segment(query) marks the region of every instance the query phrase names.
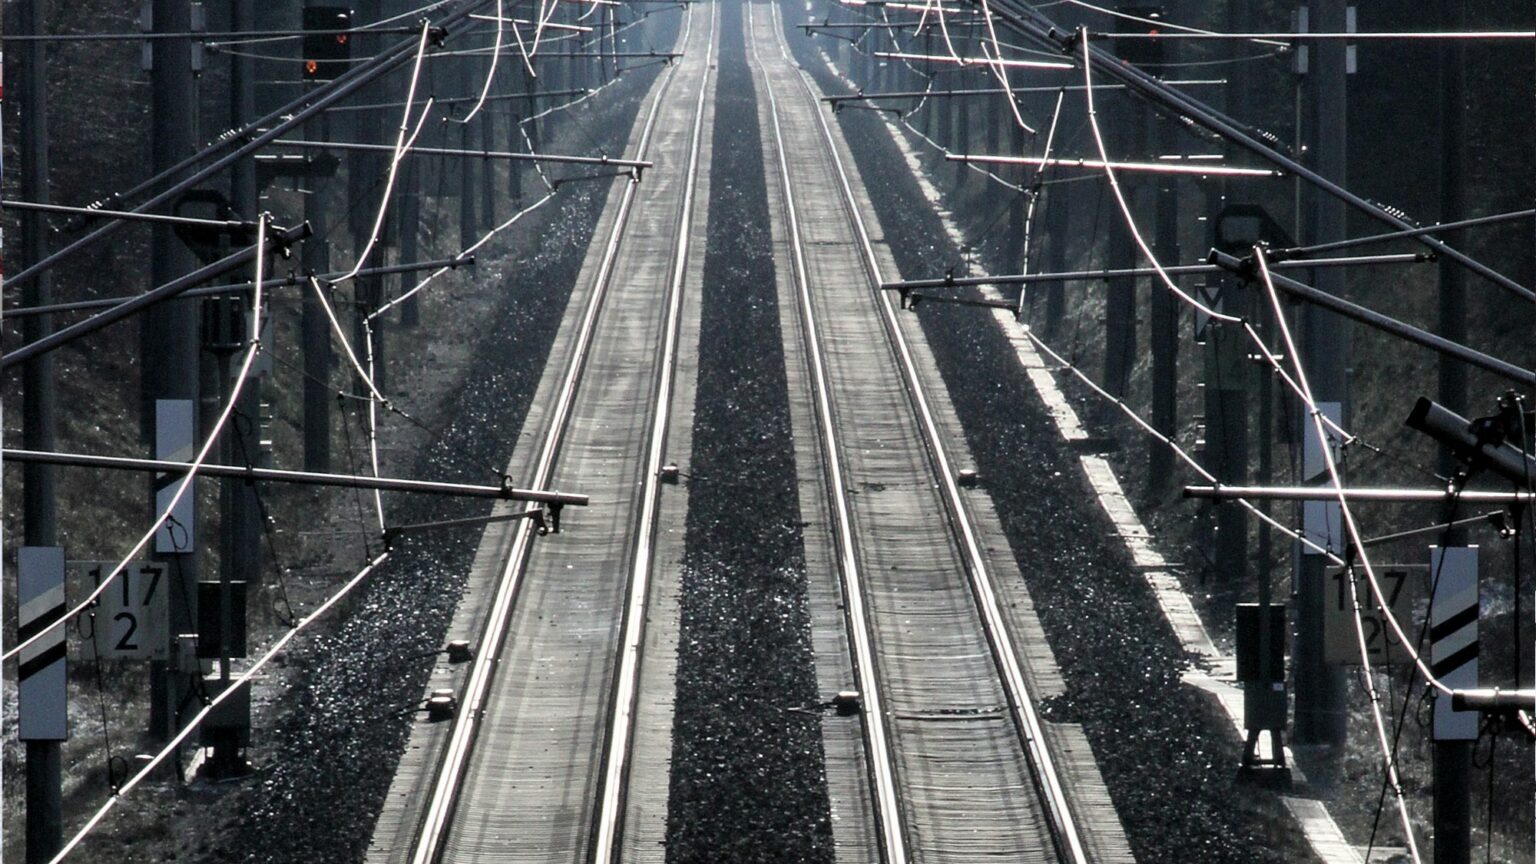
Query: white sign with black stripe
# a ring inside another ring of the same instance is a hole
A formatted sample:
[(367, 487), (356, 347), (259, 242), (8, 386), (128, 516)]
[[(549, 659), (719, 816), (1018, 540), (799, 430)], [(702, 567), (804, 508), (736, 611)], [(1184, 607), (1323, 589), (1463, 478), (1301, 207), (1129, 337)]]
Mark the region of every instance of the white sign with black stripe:
[[(195, 454), (195, 409), (192, 400), (156, 400), (155, 453), (158, 459), (177, 462), (191, 462)], [(195, 488), (182, 497), (155, 536), (155, 551), (162, 554), (191, 553), (195, 550)], [(189, 481), (180, 473), (155, 473), (154, 480), (155, 506), (158, 512), (164, 512), (184, 484)]]
[(20, 652), (18, 674), (18, 739), (28, 741), (62, 741), (68, 738), (67, 709), (66, 626), (52, 626), (66, 613), (64, 550), (60, 547), (21, 547), (18, 551), (18, 595), (19, 605), (18, 637), (21, 642), (43, 633), (37, 642)]
[[(1319, 547), (1341, 554), (1345, 546), (1342, 511), (1337, 500), (1302, 501), (1302, 534)], [(1322, 444), (1310, 419), (1305, 425), (1303, 437), (1303, 468), (1305, 485), (1332, 487)], [(1322, 416), (1342, 427), (1342, 402), (1317, 402), (1317, 406)], [(1324, 428), (1336, 462), (1342, 443), (1336, 430), (1325, 423)], [(1303, 555), (1324, 555), (1319, 549), (1303, 545)]]
[[(1442, 683), (1454, 689), (1470, 689), (1478, 686), (1479, 619), (1479, 599), (1477, 546), (1464, 547), (1431, 547), (1430, 575), (1433, 591), (1430, 627), (1430, 657), (1432, 674)], [(1480, 712), (1452, 710), (1450, 698), (1442, 695), (1434, 701), (1433, 740), (1477, 740)]]

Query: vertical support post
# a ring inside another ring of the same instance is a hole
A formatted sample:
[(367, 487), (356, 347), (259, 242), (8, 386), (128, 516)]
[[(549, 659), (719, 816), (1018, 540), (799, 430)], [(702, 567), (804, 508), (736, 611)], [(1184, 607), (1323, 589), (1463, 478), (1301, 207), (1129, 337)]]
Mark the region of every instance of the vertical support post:
[[(1171, 438), (1177, 433), (1177, 382), (1179, 311), (1177, 299), (1160, 284), (1153, 282), (1150, 300), (1149, 339), (1152, 364), (1152, 424), (1158, 432)], [(1179, 261), (1178, 226), (1179, 201), (1176, 175), (1164, 174), (1160, 176), (1156, 195), (1156, 229), (1154, 248), (1159, 260), (1166, 262)], [(1149, 488), (1160, 492), (1173, 477), (1173, 453), (1160, 441), (1151, 438), (1149, 445)], [(1171, 149), (1171, 124), (1163, 123), (1159, 135), (1164, 153)]]
[[(516, 109), (516, 100), (509, 100), (508, 137), (510, 151), (519, 152), (523, 151), (525, 143), (522, 136), (522, 114)], [(514, 160), (507, 163), (509, 200), (514, 208), (520, 208), (523, 196), (522, 183), (523, 168)], [(525, 71), (517, 74), (526, 75)]]
[[(1435, 835), (1434, 864), (1469, 864), (1471, 840), (1470, 786), (1473, 740), (1443, 740), (1438, 733), (1433, 744), (1433, 816)], [(1440, 46), (1441, 104), (1441, 222), (1464, 219), (1463, 182), (1466, 155), (1464, 138), (1465, 82), (1465, 48), (1454, 39)], [(1443, 259), (1439, 265), (1439, 334), (1458, 343), (1467, 342), (1466, 291), (1462, 267)], [(1467, 371), (1464, 364), (1442, 355), (1438, 362), (1438, 401), (1452, 412), (1467, 415)], [(1465, 0), (1442, 0), (1442, 30), (1462, 29), (1465, 22)], [(1438, 468), (1448, 477), (1458, 469), (1449, 448), (1441, 448)], [(1519, 613), (1514, 617), (1517, 685), (1520, 666)], [(1452, 235), (1442, 238), (1454, 244), (1456, 237)], [(1465, 542), (1457, 538), (1447, 542)]]
[[(1137, 355), (1137, 280), (1132, 277), (1110, 280), (1105, 303), (1105, 330), (1104, 387), (1116, 397), (1124, 397), (1128, 393), (1130, 375)], [(1146, 133), (1151, 114), (1142, 105), (1126, 106), (1131, 122), (1121, 125), (1125, 131), (1115, 137), (1113, 144), (1117, 150), (1138, 159), (1144, 156), (1149, 139)], [(1137, 253), (1129, 229), (1113, 217), (1108, 249), (1108, 267), (1129, 268), (1136, 265)], [(1115, 52), (1130, 63), (1159, 62), (1162, 50), (1160, 42), (1130, 40), (1115, 44)], [(1155, 190), (1153, 185), (1141, 179), (1127, 178), (1124, 183), (1128, 207), (1133, 213), (1145, 206), (1144, 198)], [(1120, 7), (1138, 18), (1161, 16), (1160, 9), (1120, 3)], [(1116, 32), (1138, 32), (1146, 26), (1129, 18), (1116, 18)]]
[[(331, 414), (332, 388), (330, 384), (332, 359), (330, 326), (321, 300), (309, 286), (305, 286), (301, 314), (301, 335), (304, 372), (302, 421), (305, 471), (325, 473), (331, 471)], [(327, 273), (330, 268), (329, 249), (324, 232), (329, 223), (327, 200), (327, 183), (317, 175), (304, 180), (304, 219), (317, 229), (316, 235), (302, 244), (300, 265), (307, 274)], [(323, 115), (314, 122), (313, 136), (322, 142), (329, 137), (329, 119)], [(328, 286), (322, 283), (320, 289), (328, 292)]]
[[(957, 124), (951, 149), (962, 154), (969, 154), (971, 148), (972, 128), (972, 109), (970, 97), (962, 96), (951, 100), (960, 103), (956, 106)], [(957, 160), (955, 184), (957, 191), (963, 188), (971, 172), (969, 163)], [(962, 88), (972, 83), (969, 76), (962, 72), (960, 78)]]
[[(254, 485), (231, 479), (228, 483), (230, 501), (226, 524), (229, 538), (225, 569), (233, 581), (250, 586), (256, 585), (259, 570), (261, 529), (260, 508)], [(232, 418), (233, 428), (227, 432), (234, 444), (231, 450), (231, 464), (247, 464), (262, 467), (261, 416), (265, 372), (254, 368), (242, 390), (240, 401)], [(231, 128), (238, 128), (255, 117), (255, 59), (247, 56), (233, 55), (231, 59)], [(261, 209), (253, 160), (246, 159), (232, 165), (231, 184), (233, 210), (243, 219), (258, 219)], [(232, 30), (239, 32), (255, 28), (255, 0), (232, 0)], [(263, 343), (263, 351), (272, 351), (272, 345)]]
[[(1297, 743), (1342, 746), (1345, 734), (1345, 680), (1342, 670), (1324, 665), (1322, 648), (1323, 628), (1321, 599), (1325, 589), (1324, 556), (1298, 554), (1295, 584), (1299, 597), (1294, 658), (1296, 702), (1295, 711), (1295, 738)], [(1326, 40), (1309, 45), (1310, 68), (1304, 82), (1306, 129), (1315, 169), (1335, 182), (1346, 182), (1346, 46), (1342, 41)], [(1340, 405), (1341, 419), (1348, 416), (1347, 370), (1350, 360), (1350, 338), (1345, 320), (1330, 312), (1308, 304), (1300, 309), (1301, 361), (1307, 367), (1316, 400)], [(1305, 235), (1307, 244), (1343, 239), (1346, 230), (1344, 203), (1309, 188), (1303, 202), (1310, 218)], [(1346, 32), (1346, 0), (1318, 0), (1310, 8), (1310, 28), (1318, 32)], [(1345, 292), (1343, 268), (1320, 268), (1311, 277), (1317, 288), (1341, 297)], [(1316, 438), (1305, 411), (1298, 412), (1305, 440)], [(1301, 482), (1318, 483), (1327, 479), (1310, 473)], [(1323, 508), (1311, 508), (1314, 517), (1325, 512)]]
[[(1045, 213), (1047, 240), (1045, 247), (1045, 260), (1044, 269), (1048, 272), (1064, 272), (1066, 268), (1068, 238), (1070, 230), (1070, 205), (1076, 184), (1057, 186), (1045, 193)], [(1065, 297), (1065, 284), (1059, 281), (1048, 283), (1044, 288), (1045, 308), (1044, 324), (1047, 334), (1053, 337), (1057, 335), (1064, 315)]]
[[(533, 99), (515, 99), (507, 101), (508, 122), (507, 126), (508, 142), (507, 150), (518, 152), (524, 151), (527, 143), (524, 137), (523, 128), (524, 117), (532, 115), (537, 110)], [(514, 207), (520, 207), (523, 196), (522, 180), (524, 168), (515, 161), (510, 161), (508, 165), (508, 189), (509, 199)], [(521, 89), (526, 93), (531, 91), (533, 80), (524, 66), (520, 63), (508, 72), (513, 84), (513, 89)]]
[[(56, 627), (19, 655), (17, 739), (26, 743), (27, 861), (49, 861), (62, 844), (60, 742), (68, 738), (66, 636), (64, 627)], [(23, 546), (17, 553), (18, 633), (24, 638), (63, 615), (66, 609), (64, 549), (57, 546)]]
[[(1478, 666), (1480, 597), (1476, 546), (1448, 546), (1430, 548), (1433, 585), (1430, 630), (1432, 667), (1439, 679), (1452, 688), (1469, 689), (1479, 686)], [(1454, 711), (1448, 698), (1441, 696), (1435, 699), (1433, 726), (1434, 864), (1469, 864), (1471, 852), (1471, 753), (1478, 736), (1481, 717), (1477, 711)]]
[[(1158, 432), (1171, 438), (1177, 434), (1177, 374), (1180, 318), (1178, 300), (1155, 280), (1151, 282), (1148, 323), (1152, 387), (1151, 420)], [(1179, 258), (1179, 175), (1159, 174), (1154, 177), (1155, 231), (1153, 243), (1155, 253), (1161, 262), (1177, 262)], [(1170, 448), (1157, 441), (1151, 441), (1149, 453), (1149, 493), (1160, 493), (1173, 476), (1174, 458)], [(1161, 154), (1174, 152), (1176, 145), (1174, 124), (1163, 122), (1151, 112), (1145, 112), (1149, 138)], [(1173, 48), (1145, 46), (1150, 63), (1180, 60), (1176, 42)], [(1266, 609), (1260, 609), (1260, 630), (1267, 630)], [(1176, 16), (1183, 11), (1171, 0), (1172, 11)]]
[[(479, 160), (469, 157), (459, 158), (454, 166), (459, 171), (460, 187), (460, 248), (466, 248), (478, 238), (478, 224), (476, 210), (476, 176)], [(466, 150), (472, 149), (470, 124), (459, 124), (460, 148)]]
[[(50, 202), (48, 136), (46, 96), (46, 42), (24, 42), (19, 70), (21, 198), (44, 204)], [(38, 450), (56, 450), (55, 393), (52, 354), (42, 354), (23, 365), (23, 446)], [(24, 467), (24, 516), (27, 545), (52, 546), (56, 541), (56, 467), (30, 464)], [(19, 266), (22, 270), (44, 258), (48, 252), (46, 215), (40, 213), (24, 210), (20, 216), (22, 244)], [(42, 35), (42, 0), (17, 0), (18, 35)], [(51, 271), (45, 270), (22, 288), (24, 306), (43, 306), (52, 302)], [(52, 315), (35, 315), (22, 320), (23, 342), (32, 343), (53, 332)]]
[[(1136, 332), (1135, 277), (1120, 277), (1109, 278), (1105, 298), (1105, 349), (1102, 387), (1113, 396), (1122, 398), (1128, 393), (1130, 372), (1134, 359), (1137, 339)], [(1136, 265), (1136, 253), (1133, 239), (1124, 225), (1116, 225), (1110, 230), (1107, 251), (1107, 267), (1114, 269), (1129, 269)]]
[[(1246, 481), (1248, 470), (1248, 407), (1246, 395), (1246, 380), (1250, 372), (1246, 359), (1247, 340), (1239, 325), (1213, 320), (1209, 325), (1206, 346), (1208, 361), (1205, 384), (1207, 428), (1206, 432), (1207, 450), (1212, 470), (1223, 483), (1240, 484)], [(1215, 561), (1216, 577), (1221, 585), (1242, 586), (1246, 580), (1247, 558), (1247, 513), (1232, 502), (1216, 505), (1214, 514), (1216, 525)], [(1244, 309), (1247, 292), (1234, 283), (1222, 287), (1221, 311)], [(1260, 626), (1266, 628), (1268, 620), (1261, 611)]]
[[(218, 584), (219, 668), (218, 680), (221, 690), (229, 686), (231, 671), (230, 643), (234, 632), (232, 585), (233, 560), (242, 553), (236, 546), (233, 528), (226, 523), (220, 537), (221, 559)], [(214, 777), (232, 777), (240, 761), (238, 735), (230, 729), (204, 729), (205, 736), (212, 738), (213, 750), (210, 768)], [(231, 344), (222, 344), (211, 348), (216, 352), (220, 402), (227, 402), (233, 389), (231, 378)], [(241, 491), (235, 485), (238, 481), (227, 479), (221, 483), (221, 504), (226, 514), (232, 513), (234, 496)], [(219, 453), (224, 464), (232, 464), (236, 447), (231, 435), (226, 432), (219, 443)], [(213, 297), (204, 301), (216, 314), (230, 311), (229, 298)]]
[[(415, 159), (407, 159), (401, 167), (398, 224), (399, 259), (403, 263), (416, 261), (419, 256), (419, 242), (420, 200), (418, 187), (420, 174)], [(420, 318), (419, 295), (411, 295), (400, 304), (400, 325), (407, 328), (418, 327)], [(400, 292), (408, 291), (415, 283), (420, 274), (402, 273), (399, 278)]]
[[(151, 42), (152, 132), (152, 171), (164, 172), (196, 149), (196, 91), (191, 61), (191, 6), (189, 0), (152, 0), (153, 32), (166, 35)], [(146, 434), (160, 439), (156, 405), (159, 400), (182, 400), (190, 405), (190, 431), (196, 429), (196, 404), (199, 392), (199, 345), (197, 308), (193, 300), (182, 298), (153, 306), (144, 312), (141, 321), (142, 414)], [(153, 698), (150, 723), (152, 733), (166, 739), (179, 727), (178, 709), (188, 688), (190, 670), (182, 669), (176, 643), (179, 635), (195, 631), (196, 555), (190, 550), (162, 547), (157, 557), (170, 562), (172, 577), (181, 579), (186, 590), (170, 592), (170, 651), (168, 661), (152, 663)], [(195, 268), (196, 264), (190, 251), (175, 237), (168, 225), (156, 224), (151, 231), (151, 285), (161, 285)], [(155, 506), (154, 490), (150, 492), (151, 507)]]
[[(537, 95), (540, 89), (539, 85), (540, 81), (525, 69), (521, 74), (524, 85), (524, 90), (528, 97), (525, 103), (527, 113), (529, 118), (537, 117), (540, 109), (540, 101)], [(539, 152), (541, 142), (540, 125), (543, 121), (539, 119), (529, 119), (522, 128), (527, 137), (526, 142), (522, 141), (517, 142), (519, 147), (526, 145), (530, 152)]]
[[(1466, 162), (1464, 134), (1465, 90), (1465, 47), (1460, 40), (1448, 40), (1440, 46), (1441, 101), (1441, 222), (1457, 221), (1465, 217), (1463, 181)], [(1463, 267), (1443, 258), (1439, 263), (1439, 335), (1465, 345), (1467, 334), (1466, 290)], [(1444, 355), (1438, 355), (1438, 401), (1446, 408), (1464, 416), (1467, 412), (1467, 369), (1465, 364)], [(1442, 28), (1460, 28), (1464, 26), (1466, 0), (1443, 0)], [(1441, 448), (1439, 470), (1448, 476), (1456, 470), (1456, 462), (1448, 449)], [(1441, 237), (1454, 244), (1460, 231)]]
[[(490, 231), (497, 223), (494, 188), (495, 164), (489, 160), (483, 160), (483, 182), (479, 183), (481, 195), (481, 212), (484, 222), (484, 231)], [(494, 113), (489, 110), (483, 110), (478, 116), (481, 132), (481, 141), (483, 149), (488, 152), (494, 149), (494, 138), (495, 132)]]
[[(1256, 431), (1258, 450), (1257, 483), (1263, 485), (1271, 484), (1273, 471), (1273, 396), (1274, 373), (1262, 355), (1255, 367), (1257, 379), (1256, 396), (1258, 403), (1258, 427)], [(1261, 616), (1268, 616), (1267, 608), (1272, 601), (1272, 573), (1271, 569), (1272, 537), (1268, 523), (1261, 520), (1258, 527), (1257, 563), (1258, 595)], [(1256, 292), (1251, 292), (1250, 316), (1261, 335), (1268, 339), (1271, 312), (1267, 301)], [(1260, 652), (1269, 652), (1270, 639), (1284, 639), (1284, 634), (1268, 632), (1267, 618), (1261, 617)], [(1274, 504), (1267, 499), (1261, 499), (1257, 504), (1261, 514), (1269, 515)], [(1276, 677), (1283, 680), (1283, 670), (1270, 670), (1279, 673)], [(1268, 655), (1262, 655), (1266, 664)]]
[[(50, 201), (47, 115), (46, 42), (34, 41), (22, 45), (20, 71), (20, 124), (21, 198), (43, 204)], [(26, 747), (26, 860), (49, 861), (62, 844), (61, 787), (61, 745), (54, 740), (31, 740)], [(56, 396), (52, 355), (46, 353), (27, 362), (22, 369), (23, 405), (22, 428), (23, 447), (36, 450), (56, 450)], [(55, 466), (26, 465), (23, 474), (23, 511), (26, 546), (51, 547), (57, 543)], [(19, 266), (24, 269), (47, 256), (46, 222), (43, 214), (25, 210), (21, 215), (22, 246)], [(17, 0), (16, 20), (19, 35), (43, 35), (43, 0)], [(51, 271), (44, 271), (22, 289), (23, 306), (41, 306), (52, 302)], [(22, 321), (24, 342), (33, 342), (53, 332), (52, 317), (40, 314)]]
[[(1001, 133), (1004, 125), (1011, 125), (1013, 121), (1012, 113), (1002, 105), (1003, 101), (1008, 98), (1005, 94), (1000, 98), (987, 99), (984, 103), (986, 113), (985, 130), (986, 128), (985, 153), (998, 153), (1001, 145)], [(1002, 73), (1007, 74), (1006, 68)]]
[[(370, 241), (377, 209), (387, 203), (382, 201), (385, 168), (381, 153), (355, 151), (348, 154), (349, 196), (354, 202), (367, 201), (368, 205), (351, 209), (351, 229), (354, 256), (360, 256)], [(376, 319), (370, 325), (368, 318), (382, 303), (382, 276), (358, 276), (353, 280), (354, 302), (354, 329), (353, 348), (361, 359), (371, 356), (375, 365), (371, 371), (376, 386), (383, 388), (385, 366), (383, 321)], [(355, 113), (357, 139), (365, 143), (378, 144), (383, 139), (379, 112), (366, 111)], [(381, 0), (358, 0), (354, 20), (373, 21), (381, 17)], [(359, 56), (371, 56), (379, 50), (380, 36), (355, 34)], [(365, 266), (384, 260), (385, 237), (380, 235)], [(382, 88), (375, 82), (364, 88), (362, 98), (372, 101), (382, 101)]]

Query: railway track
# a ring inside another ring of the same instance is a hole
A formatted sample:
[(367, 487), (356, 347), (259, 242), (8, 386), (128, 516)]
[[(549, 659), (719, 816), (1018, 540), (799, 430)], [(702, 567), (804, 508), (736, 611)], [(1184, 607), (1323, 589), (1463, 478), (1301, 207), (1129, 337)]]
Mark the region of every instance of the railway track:
[(853, 663), (862, 700), (866, 756), (881, 857), (885, 862), (971, 860), (980, 855), (1017, 860), (1080, 862), (1093, 861), (1024, 678), (1023, 664), (997, 597), (992, 570), (958, 482), (908, 336), (888, 295), (879, 291), (883, 266), (855, 198), (854, 184), (808, 79), (789, 57), (776, 3), (750, 3), (749, 40), (767, 110), (777, 180), (826, 481)]
[(599, 226), (607, 240), (590, 254), (578, 283), (590, 286), (583, 305), (556, 343), (566, 362), (557, 376), (548, 369), (518, 448), (531, 456), (523, 467), (535, 482), (571, 482), (602, 491), (576, 525), (567, 517), (568, 536), (541, 541), (525, 521), (483, 541), (480, 559), (494, 558), (498, 572), (484, 593), (488, 611), (476, 621), (478, 654), (463, 678), (459, 710), (439, 746), (440, 758), (419, 771), (402, 818), (415, 821), (410, 844), (397, 848), (375, 837), (376, 861), (613, 861), (621, 844), (640, 661), (651, 581), (663, 457), (667, 443), (685, 283), (694, 251), (695, 191), (715, 37), (716, 13), (689, 7), (682, 39), (684, 56), (655, 85), (634, 150), (656, 165), (643, 184), (631, 178)]
[[(669, 423), (691, 415), (672, 395), (691, 393), (688, 326), (697, 313), (687, 287), (700, 278), (702, 222), (696, 215), (718, 27), (712, 5), (688, 7), (683, 61), (657, 81), (630, 148), (655, 164), (643, 186), (631, 180), (604, 213), (569, 312), (509, 472), (537, 487), (558, 483), (594, 492), (569, 536), (538, 542), (527, 522), (487, 531), (476, 563), (486, 585), (465, 598), (455, 630), (480, 646), (473, 667), (451, 679), (462, 704), (450, 728), (421, 749), (432, 754), (397, 777), (401, 828), (376, 834), (371, 862), (662, 860), (671, 726), (668, 626), (648, 635), (647, 619), (676, 612), (648, 607), (656, 594), (675, 599), (675, 570), (681, 539), (658, 526), (682, 522), (687, 491), (662, 495), (665, 456), (687, 450), (688, 432)], [(826, 492), (806, 515), (830, 527), (807, 530), (807, 559), (836, 572), (846, 651), (862, 702), (862, 727), (850, 738), (829, 730), (827, 765), (855, 763), (868, 786), (855, 795), (858, 827), (837, 857), (899, 864), (1001, 858), (1018, 861), (1109, 862), (1086, 845), (1025, 681), (1025, 671), (993, 585), (991, 565), (943, 443), (956, 432), (935, 416), (918, 356), (894, 307), (878, 289), (887, 253), (871, 241), (838, 138), (822, 116), (813, 86), (789, 58), (775, 4), (743, 3), (763, 133), (770, 209), (779, 215), (781, 307), (786, 317), (786, 356), (805, 358), (804, 394), (814, 433), (799, 435), (801, 481)], [(630, 796), (631, 770), (650, 782)]]

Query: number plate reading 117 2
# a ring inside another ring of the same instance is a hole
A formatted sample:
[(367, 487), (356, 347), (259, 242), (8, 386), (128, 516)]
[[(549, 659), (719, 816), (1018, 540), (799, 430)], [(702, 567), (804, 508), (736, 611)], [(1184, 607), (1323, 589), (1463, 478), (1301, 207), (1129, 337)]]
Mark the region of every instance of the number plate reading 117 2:
[[(1361, 607), (1358, 634), (1347, 572), (1344, 568), (1328, 568), (1324, 591), (1324, 661), (1329, 664), (1358, 665), (1362, 663), (1359, 641), (1364, 636), (1367, 657), (1372, 664), (1396, 664), (1409, 662), (1409, 655), (1382, 615), (1362, 568), (1355, 568), (1355, 592)], [(1410, 639), (1418, 639), (1420, 627), (1415, 617), (1416, 606), (1425, 595), (1425, 585), (1428, 575), (1428, 565), (1382, 565), (1374, 568), (1380, 587), (1397, 622)], [(1423, 641), (1423, 650), (1428, 651), (1428, 638)]]
[[(149, 561), (135, 561), (126, 566), (111, 582), (93, 606), (83, 611), (77, 621), (77, 631), (81, 637), (81, 660), (165, 660), (168, 654), (168, 577), (166, 564)], [(94, 591), (119, 563), (87, 561), (70, 563), (82, 572), (85, 582)]]

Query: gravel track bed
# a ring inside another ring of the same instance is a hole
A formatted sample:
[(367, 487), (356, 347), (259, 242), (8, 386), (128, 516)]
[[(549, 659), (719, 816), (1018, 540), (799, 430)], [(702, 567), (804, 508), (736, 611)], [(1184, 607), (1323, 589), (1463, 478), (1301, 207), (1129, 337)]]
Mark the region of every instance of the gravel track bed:
[(694, 415), (671, 781), (666, 835), (669, 862), (830, 862), (834, 857), (819, 717), (785, 709), (820, 701), (814, 672), (795, 466), (756, 103), (744, 47), (741, 3), (724, 3), (710, 184), (711, 192), (702, 300), (698, 393)]
[[(436, 652), (454, 611), (480, 535), (477, 530), (408, 535), (397, 546), (389, 562), (361, 588), (344, 617), (324, 624), (276, 661), (292, 679), (271, 730), (257, 729), (253, 756), (262, 772), (211, 802), (198, 802), (203, 840), (186, 849), (192, 860), (260, 862), (340, 862), (361, 860), (411, 724)], [(494, 325), (474, 324), (481, 335), (470, 368), (440, 416), (425, 419), (441, 433), (409, 459), (405, 475), (488, 484), (506, 463), (534, 394), (610, 185), (576, 184), (564, 187), (529, 254), (507, 280)], [(591, 115), (573, 120), (588, 130), (574, 133), (595, 150), (619, 153), (655, 71), (648, 70), (613, 88)], [(389, 510), (392, 525), (488, 513), (490, 502), (401, 496)]]
[[(920, 318), (979, 470), (986, 483), (1068, 685), (1068, 694), (1044, 706), (1048, 720), (1083, 723), (1138, 861), (1272, 862), (1308, 860), (1309, 855), (1271, 795), (1244, 784), (1235, 775), (1241, 752), (1236, 740), (1218, 725), (1205, 698), (1179, 680), (1190, 661), (1163, 620), (1148, 587), (1135, 573), (1082, 479), (1077, 457), (1064, 446), (1007, 343), (986, 313), (965, 307), (931, 304), (921, 307)], [(932, 275), (960, 257), (909, 172), (890, 168), (904, 163), (883, 123), (870, 112), (844, 111), (837, 115), (860, 168), (894, 256), (905, 277)], [(788, 35), (797, 58), (828, 93), (842, 92), (813, 43), (792, 27)], [(799, 10), (785, 8), (790, 22)]]

